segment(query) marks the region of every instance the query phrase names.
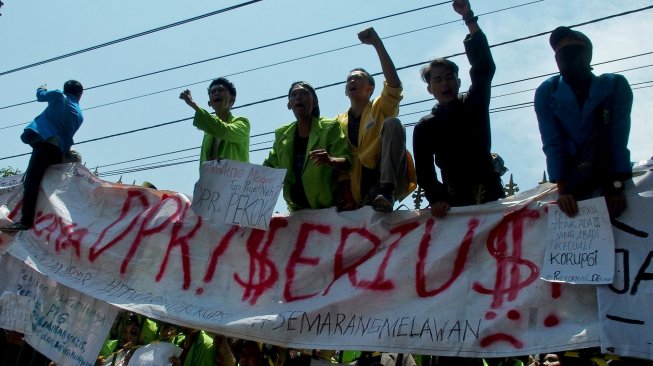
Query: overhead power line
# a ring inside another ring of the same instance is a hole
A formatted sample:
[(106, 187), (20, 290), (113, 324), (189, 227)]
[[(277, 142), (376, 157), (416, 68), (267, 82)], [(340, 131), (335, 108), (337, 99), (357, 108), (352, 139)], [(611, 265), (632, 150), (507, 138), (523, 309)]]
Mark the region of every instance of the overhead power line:
[[(76, 145), (124, 135), (160, 127), (181, 122), (190, 120), (194, 117), (187, 117), (189, 118), (180, 119), (132, 130), (87, 140), (76, 143)], [(260, 104), (271, 101), (282, 99), (288, 97), (285, 95), (269, 98), (246, 104), (235, 107), (232, 109), (237, 109)], [(514, 81), (493, 85), (492, 87), (502, 86), (533, 79), (554, 75), (558, 73), (549, 73)], [(332, 83), (314, 88), (317, 90), (339, 85), (346, 83), (343, 81)], [(649, 54), (653, 52), (649, 52), (641, 55)], [(621, 60), (628, 58), (627, 57), (618, 59)], [(627, 70), (619, 71), (620, 73)], [(273, 132), (263, 133), (266, 134)], [(423, 63), (418, 64), (422, 65)], [(649, 65), (644, 67), (651, 66)]]
[[(181, 162), (171, 163), (169, 162), (191, 158), (188, 156), (178, 158), (165, 160), (134, 166), (132, 166), (121, 169), (99, 173), (99, 177), (104, 177), (120, 175), (160, 168), (175, 166), (200, 161), (197, 157), (191, 160), (186, 160)], [(498, 113), (527, 108), (532, 108), (534, 104), (531, 100), (530, 102), (517, 103), (509, 105), (492, 108), (488, 111), (491, 113)], [(642, 82), (631, 84), (631, 87), (638, 86), (631, 89), (635, 90), (653, 87), (653, 80)], [(398, 117), (404, 117), (417, 114), (422, 115), (431, 112), (429, 109), (400, 114)], [(140, 160), (168, 155), (172, 153), (162, 153), (134, 160)], [(272, 145), (261, 148), (250, 149), (250, 152), (269, 150)], [(410, 122), (403, 125), (408, 128), (416, 126), (417, 122)], [(104, 165), (105, 167), (129, 162), (133, 160)], [(249, 145), (252, 146), (274, 142), (272, 140)], [(185, 151), (189, 149), (179, 150)], [(104, 166), (97, 166), (99, 168)]]
[[(186, 121), (193, 119), (193, 117), (188, 117), (141, 128), (122, 132), (82, 141), (74, 143), (77, 145), (88, 143), (138, 132)], [(493, 85), (492, 88), (530, 80), (557, 74), (558, 73), (549, 73)], [(623, 57), (594, 64), (595, 65), (605, 64), (613, 62), (620, 61), (653, 53), (653, 52), (648, 52), (635, 55)], [(645, 68), (653, 66), (653, 64), (640, 66), (617, 71), (614, 73), (621, 73), (633, 70)], [(279, 99), (279, 97), (271, 98), (233, 108), (234, 109), (240, 108), (251, 105), (263, 103), (272, 100)], [(29, 155), (30, 151), (25, 153), (13, 155), (0, 158), (0, 160), (4, 160)], [(422, 100), (403, 104), (400, 107), (422, 103), (431, 100), (430, 98)], [(252, 138), (271, 134), (275, 131), (270, 131), (262, 133), (256, 134), (249, 136)], [(339, 82), (335, 83), (317, 87), (315, 89), (320, 89), (335, 85), (341, 84), (344, 82)], [(506, 95), (519, 93), (519, 92), (506, 94)], [(500, 97), (505, 95), (501, 95), (492, 98)]]
[[(645, 7), (623, 12), (591, 20), (573, 25), (570, 26), (570, 28), (578, 27), (627, 15), (647, 10), (652, 9), (653, 5)], [(491, 45), (492, 48), (530, 39), (550, 34), (550, 31), (547, 31)], [(237, 106), (232, 109), (242, 108), (254, 105), (281, 99), (286, 98), (285, 94), (280, 96), (273, 97)], [(428, 62), (428, 60), (396, 68), (398, 71), (422, 65)], [(321, 86), (314, 88), (317, 90), (344, 84), (345, 80)], [(449, 58), (460, 56), (466, 54), (463, 52), (446, 56)], [(649, 52), (638, 55), (630, 56), (623, 59), (647, 55), (653, 53), (653, 52)], [(532, 4), (533, 2), (510, 7), (506, 9), (510, 9), (522, 6)], [(382, 75), (382, 72), (378, 72), (371, 75), (375, 76)], [(495, 13), (505, 9), (499, 9), (488, 13)], [(439, 3), (435, 5), (442, 5)], [(553, 75), (557, 73), (550, 73)]]
[[(95, 168), (102, 168), (131, 162), (149, 159), (152, 158), (168, 155), (199, 149), (202, 147), (197, 145), (196, 147), (188, 148), (174, 151), (165, 153), (156, 154), (144, 157), (133, 159), (128, 160), (104, 165), (99, 165)], [(274, 142), (274, 140), (264, 141), (255, 143), (251, 143), (250, 146), (254, 146)]]
[[(348, 28), (359, 25), (410, 13), (420, 11), (450, 3), (450, 1), (444, 1), (442, 2), (421, 7), (362, 21), (301, 36), (271, 43), (206, 59), (172, 67), (142, 74), (126, 78), (93, 86), (86, 88), (88, 90), (148, 76), (191, 66), (206, 62), (228, 57), (283, 44)], [(318, 55), (352, 47), (359, 45), (356, 44), (314, 54), (314, 55), (305, 56), (295, 59), (255, 68), (224, 76), (229, 76), (239, 74), (285, 63)], [(531, 1), (531, 2), (489, 12), (479, 15), (490, 14), (536, 3), (544, 0)], [(31, 100), (1, 107), (0, 110), (10, 108), (35, 102), (35, 100)], [(419, 29), (415, 31), (418, 31), (459, 21), (457, 20)], [(163, 92), (179, 88), (196, 84), (196, 83), (185, 85), (160, 91)], [(157, 94), (160, 92), (152, 92), (139, 97)], [(128, 98), (119, 102), (135, 99), (137, 98)], [(407, 33), (405, 32), (390, 37), (401, 35)], [(108, 103), (108, 105), (116, 103)]]
[(102, 87), (136, 79), (157, 74), (191, 66), (228, 57), (246, 53), (287, 43), (320, 35), (325, 34), (359, 25), (389, 18), (427, 9), (433, 7), (444, 5), (450, 3), (450, 1), (444, 1), (442, 2), (408, 10), (357, 22), (301, 36), (295, 37), (280, 41), (269, 43), (264, 45), (217, 56), (202, 60), (142, 74), (126, 78), (93, 86), (87, 89), (92, 89)]
[[(343, 50), (362, 45), (359, 43), (348, 45), (314, 53), (289, 59), (230, 73), (220, 76), (228, 77), (245, 74), (251, 72), (285, 64)], [(191, 86), (211, 81), (212, 79), (203, 80), (182, 85), (151, 92), (136, 96), (85, 108), (85, 110), (89, 110), (116, 104), (124, 102), (138, 99), (170, 91), (177, 90)], [(457, 19), (444, 22), (399, 33), (381, 38), (385, 40), (434, 28), (446, 25), (461, 22)], [(478, 14), (479, 16), (483, 16), (497, 13), (521, 7), (531, 5), (545, 0), (536, 0), (529, 2)]]
[[(156, 169), (169, 167), (176, 166), (189, 163), (195, 163), (200, 160), (197, 158), (186, 161), (167, 163), (163, 164), (153, 163), (153, 165), (139, 168), (135, 169), (127, 169), (123, 171), (119, 171), (110, 174), (100, 173), (99, 174), (100, 177), (104, 177), (120, 175)], [(504, 109), (496, 111), (492, 111), (491, 113), (504, 112), (517, 109), (532, 108), (532, 101), (529, 105), (522, 105)], [(262, 148), (251, 150), (249, 151), (251, 152), (266, 150), (269, 150), (271, 147)], [(653, 85), (644, 86), (633, 88), (635, 90), (653, 87)], [(408, 114), (424, 113), (428, 113), (429, 109), (424, 111), (410, 113)], [(416, 122), (412, 123), (409, 123), (404, 126), (409, 127), (415, 126)]]
[(34, 67), (62, 59), (77, 55), (112, 45), (147, 35), (167, 29), (212, 16), (237, 9), (243, 7), (262, 1), (263, 0), (251, 0), (246, 2), (190, 18), (152, 29), (142, 32), (93, 46), (41, 61), (6, 71), (0, 72), (0, 76), (6, 75), (12, 73)]
[[(186, 121), (193, 118), (189, 117), (141, 128), (108, 135), (79, 142), (76, 145), (87, 143), (124, 135), (147, 130)], [(646, 7), (599, 18), (570, 26), (570, 28), (576, 27), (580, 25), (585, 25), (639, 12), (653, 8), (653, 5)], [(536, 34), (508, 41), (490, 45), (491, 48), (501, 45), (505, 45), (514, 43), (532, 38), (538, 37), (551, 32), (542, 32)], [(235, 107), (233, 109), (243, 108), (249, 106), (285, 98), (286, 96), (282, 95)], [(343, 84), (346, 82), (342, 81), (321, 86), (314, 88), (317, 90)], [(0, 160), (4, 160), (17, 157), (29, 155), (31, 153), (24, 153), (0, 158)], [(396, 68), (399, 70), (421, 65), (425, 64), (427, 61)], [(449, 58), (462, 55), (465, 53), (458, 53), (453, 55), (447, 56)], [(495, 85), (496, 86), (509, 84), (514, 82)], [(620, 59), (638, 56), (637, 55), (625, 57)], [(383, 72), (379, 72), (372, 75), (379, 75)], [(258, 135), (265, 135), (272, 132), (268, 132)], [(640, 55), (649, 54), (648, 52)], [(551, 72), (551, 75), (556, 74)], [(522, 80), (529, 80), (530, 78)]]
[[(449, 2), (444, 2), (388, 15), (362, 22), (360, 22), (302, 36), (257, 47), (188, 64), (144, 74), (138, 76), (98, 85), (87, 88), (87, 90), (158, 73), (192, 65), (220, 58), (226, 57), (292, 41), (309, 37), (349, 27), (363, 23), (392, 17), (436, 6), (442, 5)], [(294, 61), (353, 47), (360, 44), (355, 44), (341, 47), (275, 63), (249, 69), (229, 74), (224, 76), (231, 76), (245, 73), (270, 67)], [(136, 99), (161, 93), (209, 81), (210, 79), (166, 89), (99, 105), (84, 109), (86, 110), (111, 105)], [(652, 6), (642, 8), (611, 15), (570, 26), (571, 27), (576, 27), (634, 13), (653, 8)], [(545, 0), (536, 0), (533, 1), (495, 10), (480, 14), (478, 15), (487, 15), (534, 4)], [(455, 20), (400, 33), (382, 38), (386, 39), (448, 24), (459, 22), (459, 20)], [(492, 45), (493, 47), (528, 39), (547, 34), (550, 32), (545, 32), (533, 35), (505, 42)], [(34, 100), (1, 107), (0, 110), (35, 102)], [(283, 98), (283, 96), (273, 98), (240, 106), (242, 107)], [(397, 68), (397, 70), (401, 70), (423, 64), (428, 61), (422, 62)], [(0, 128), (0, 130), (18, 126), (22, 124), (14, 124)], [(454, 57), (464, 55), (464, 53), (457, 53), (447, 57)], [(338, 83), (322, 86), (327, 87), (338, 85)], [(381, 71), (372, 75), (380, 75)]]

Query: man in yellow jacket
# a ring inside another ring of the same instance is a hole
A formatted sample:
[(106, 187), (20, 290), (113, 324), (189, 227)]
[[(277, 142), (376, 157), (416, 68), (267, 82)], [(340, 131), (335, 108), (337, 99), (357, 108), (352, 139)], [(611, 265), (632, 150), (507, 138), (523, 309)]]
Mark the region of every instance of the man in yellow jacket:
[(214, 110), (214, 114), (198, 106), (194, 100), (189, 90), (184, 90), (179, 97), (195, 110), (193, 125), (204, 132), (200, 156), (200, 166), (206, 161), (222, 158), (238, 161), (249, 162), (249, 153), (250, 123), (246, 117), (234, 117), (231, 110), (236, 99), (236, 90), (233, 84), (225, 78), (218, 78), (211, 82), (208, 89), (209, 100), (208, 105)]
[(352, 168), (349, 174), (351, 193), (345, 208), (352, 209), (371, 204), (376, 211), (391, 212), (395, 201), (404, 198), (417, 187), (412, 159), (406, 149), (406, 137), (405, 128), (397, 118), (399, 103), (402, 98), (402, 86), (395, 67), (379, 36), (372, 27), (359, 33), (358, 37), (362, 43), (372, 45), (377, 52), (385, 79), (381, 95), (373, 100), (371, 98), (376, 84), (372, 75), (362, 68), (353, 69), (347, 77), (345, 93), (350, 100), (351, 105), (348, 111), (336, 116), (336, 120), (341, 124), (347, 136), (352, 157)]

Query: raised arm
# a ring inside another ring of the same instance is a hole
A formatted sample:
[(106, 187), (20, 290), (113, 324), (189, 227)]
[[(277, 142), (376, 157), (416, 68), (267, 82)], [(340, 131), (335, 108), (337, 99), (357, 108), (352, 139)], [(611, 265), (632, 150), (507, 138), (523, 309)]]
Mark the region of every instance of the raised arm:
[(364, 44), (372, 45), (375, 49), (379, 58), (384, 76), (385, 79), (388, 86), (395, 88), (399, 87), (401, 84), (396, 68), (382, 41), (374, 29), (375, 28), (368, 28), (358, 33), (359, 40)]
[(476, 17), (471, 9), (471, 6), (468, 0), (454, 0), (452, 5), (455, 11), (462, 16), (465, 23), (468, 27), (470, 35), (475, 33), (480, 30), (480, 28), (477, 23), (478, 17)]
[(182, 99), (185, 103), (196, 111), (200, 110), (201, 109), (193, 99), (190, 90), (186, 89), (186, 90), (182, 91), (179, 96), (179, 99)]

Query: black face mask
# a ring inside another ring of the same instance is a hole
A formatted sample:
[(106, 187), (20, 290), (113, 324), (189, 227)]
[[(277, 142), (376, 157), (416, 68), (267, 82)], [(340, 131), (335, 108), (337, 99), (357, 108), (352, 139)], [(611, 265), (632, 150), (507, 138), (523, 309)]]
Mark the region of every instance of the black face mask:
[(591, 73), (590, 61), (591, 63), (591, 51), (586, 46), (574, 44), (563, 47), (556, 52), (555, 57), (559, 69), (563, 77), (578, 79), (588, 75)]

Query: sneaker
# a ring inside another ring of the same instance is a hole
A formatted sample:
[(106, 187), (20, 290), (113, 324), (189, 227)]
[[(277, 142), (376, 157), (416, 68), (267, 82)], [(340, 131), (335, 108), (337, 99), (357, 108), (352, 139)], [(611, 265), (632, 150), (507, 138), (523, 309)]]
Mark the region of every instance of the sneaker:
[(393, 210), (393, 202), (382, 194), (378, 194), (374, 199), (372, 202), (372, 205), (375, 211), (382, 212), (392, 212)]
[(7, 233), (16, 233), (20, 231), (30, 230), (28, 229), (32, 228), (20, 222), (16, 222), (8, 226), (1, 228), (0, 227), (0, 231)]

